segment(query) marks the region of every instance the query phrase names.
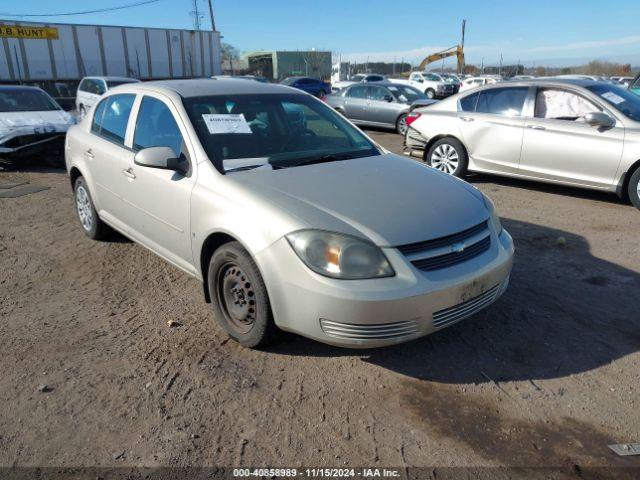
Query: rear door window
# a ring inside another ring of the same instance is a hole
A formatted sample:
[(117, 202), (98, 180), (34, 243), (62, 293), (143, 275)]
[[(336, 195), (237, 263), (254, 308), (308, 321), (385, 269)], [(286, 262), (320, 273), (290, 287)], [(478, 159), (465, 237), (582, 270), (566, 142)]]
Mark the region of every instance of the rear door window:
[(114, 95), (102, 100), (96, 109), (92, 125), (92, 132), (112, 142), (123, 146), (128, 122), (132, 107), (136, 96), (132, 94), (123, 94), (121, 95)]
[(393, 98), (389, 90), (383, 87), (377, 86), (370, 86), (370, 99), (376, 101), (382, 101), (386, 102), (389, 97)]
[(466, 112), (474, 112), (476, 108), (477, 101), (480, 93), (474, 93), (463, 98), (459, 100), (460, 106), (460, 110)]
[(363, 99), (367, 99), (367, 87), (365, 86), (357, 86), (350, 88), (347, 93), (348, 98), (349, 97)]
[(476, 112), (482, 113), (486, 113), (504, 116), (514, 117), (522, 115), (522, 111), (528, 94), (528, 87), (511, 87), (507, 88), (494, 88), (479, 92), (479, 96), (476, 108)]
[(178, 126), (173, 115), (170, 110), (164, 102), (156, 98), (145, 96), (141, 103), (137, 118), (136, 123), (133, 145), (134, 150), (140, 150), (145, 148), (166, 146), (171, 148), (178, 158), (182, 152), (183, 138)]

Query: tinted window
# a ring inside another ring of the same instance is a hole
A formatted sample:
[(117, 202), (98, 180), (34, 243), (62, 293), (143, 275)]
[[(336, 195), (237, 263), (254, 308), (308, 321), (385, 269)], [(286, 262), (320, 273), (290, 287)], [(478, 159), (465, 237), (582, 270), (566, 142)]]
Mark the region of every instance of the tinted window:
[(603, 100), (611, 106), (622, 113), (627, 117), (635, 121), (640, 122), (640, 96), (631, 92), (628, 90), (617, 86), (604, 84), (598, 84), (586, 88), (596, 94)]
[(480, 93), (475, 93), (460, 99), (460, 105), (461, 111), (470, 112), (474, 112), (476, 107), (477, 101)]
[(78, 87), (78, 90), (83, 91), (87, 91), (88, 85), (88, 80), (85, 79), (81, 81)]
[(387, 101), (387, 98), (392, 96), (390, 92), (385, 88), (377, 86), (368, 87), (370, 88), (370, 97), (372, 100), (381, 101)]
[(122, 95), (114, 95), (105, 99), (101, 102), (96, 110), (92, 127), (93, 132), (109, 140), (119, 144), (123, 144), (129, 117), (136, 96), (132, 94), (124, 94)]
[(0, 112), (26, 112), (45, 111), (60, 110), (60, 108), (45, 92), (34, 89), (27, 89), (17, 88), (15, 89), (4, 89), (0, 91)]
[(95, 91), (93, 93), (100, 95), (104, 94), (106, 90), (104, 83), (102, 80), (93, 80), (94, 86)]
[(367, 81), (372, 82), (381, 81), (385, 79), (382, 76), (372, 75), (371, 75), (367, 77)]
[(374, 145), (363, 135), (334, 110), (306, 95), (288, 94), (271, 94), (267, 95), (226, 95), (184, 98), (183, 102), (202, 145), (209, 158), (221, 172), (242, 169), (250, 165), (271, 165), (275, 168), (290, 167), (301, 161), (328, 155), (340, 155), (344, 160), (379, 154)]
[(528, 87), (515, 87), (513, 88), (496, 88), (479, 92), (479, 96), (475, 112), (488, 113), (507, 116), (520, 116), (528, 93)]
[(367, 87), (363, 86), (356, 86), (351, 88), (347, 91), (347, 95), (348, 97), (359, 98), (367, 98)]
[(136, 123), (133, 146), (136, 151), (144, 148), (165, 146), (172, 148), (176, 156), (179, 157), (182, 151), (183, 138), (173, 115), (167, 106), (161, 101), (152, 97), (145, 96), (141, 103)]

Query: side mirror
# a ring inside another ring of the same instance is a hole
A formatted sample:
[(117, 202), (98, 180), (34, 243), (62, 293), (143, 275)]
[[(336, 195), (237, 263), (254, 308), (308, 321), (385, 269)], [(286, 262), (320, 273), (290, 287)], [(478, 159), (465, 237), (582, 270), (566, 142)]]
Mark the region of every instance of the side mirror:
[(163, 146), (161, 147), (151, 147), (140, 150), (134, 157), (134, 164), (142, 166), (152, 168), (171, 170), (183, 173), (185, 172), (184, 165), (180, 158), (176, 158), (174, 151), (169, 147)]
[(390, 103), (393, 102), (394, 99), (393, 98), (391, 95), (386, 95), (383, 97), (385, 101)]
[(611, 127), (615, 126), (615, 120), (608, 115), (604, 113), (600, 112), (593, 112), (587, 113), (584, 117), (585, 123), (592, 126), (597, 127)]
[(419, 83), (423, 83), (424, 81), (424, 79), (421, 79), (421, 78), (416, 81)]

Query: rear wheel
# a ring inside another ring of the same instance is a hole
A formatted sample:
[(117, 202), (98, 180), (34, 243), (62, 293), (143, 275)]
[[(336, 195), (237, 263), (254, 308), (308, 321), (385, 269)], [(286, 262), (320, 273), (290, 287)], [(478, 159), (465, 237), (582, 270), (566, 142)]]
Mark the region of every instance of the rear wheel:
[(253, 348), (265, 346), (274, 339), (279, 331), (275, 325), (266, 288), (260, 272), (248, 252), (237, 242), (230, 242), (217, 249), (210, 260), (208, 275), (208, 285), (215, 314), (218, 321), (232, 339), (247, 347)]
[(408, 128), (407, 121), (407, 114), (402, 114), (398, 119), (396, 123), (396, 132), (404, 136), (406, 133)]
[(636, 208), (640, 209), (640, 167), (635, 170), (629, 181), (628, 188), (628, 194), (630, 199), (632, 203)]
[(468, 163), (468, 157), (465, 147), (456, 139), (451, 137), (447, 137), (437, 141), (430, 147), (425, 156), (425, 162), (432, 167), (451, 175), (462, 178), (466, 174)]
[(435, 92), (433, 89), (429, 88), (425, 91), (425, 95), (430, 99), (434, 99), (435, 97)]

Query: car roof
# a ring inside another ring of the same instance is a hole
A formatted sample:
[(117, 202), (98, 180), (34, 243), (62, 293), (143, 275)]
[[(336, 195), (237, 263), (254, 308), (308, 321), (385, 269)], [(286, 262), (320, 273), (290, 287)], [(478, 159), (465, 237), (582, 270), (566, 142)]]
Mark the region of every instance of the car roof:
[(144, 82), (115, 87), (113, 91), (167, 91), (176, 93), (184, 98), (214, 95), (255, 94), (294, 94), (307, 95), (298, 89), (283, 85), (249, 81), (245, 81), (240, 82), (235, 79), (206, 78), (208, 79), (201, 79), (171, 80)]
[(16, 91), (44, 91), (38, 87), (33, 86), (17, 85), (0, 85), (0, 91), (7, 91), (7, 92), (11, 91), (15, 92)]
[(480, 87), (463, 93), (473, 93), (481, 90), (485, 90), (497, 88), (511, 88), (519, 86), (534, 86), (538, 85), (551, 86), (565, 86), (586, 87), (603, 84), (603, 82), (591, 80), (568, 78), (547, 77), (545, 78), (527, 79), (504, 82), (500, 82)]
[(108, 81), (120, 81), (137, 82), (141, 81), (137, 79), (129, 77), (113, 76), (85, 76), (87, 77), (83, 77), (83, 79), (98, 79)]

